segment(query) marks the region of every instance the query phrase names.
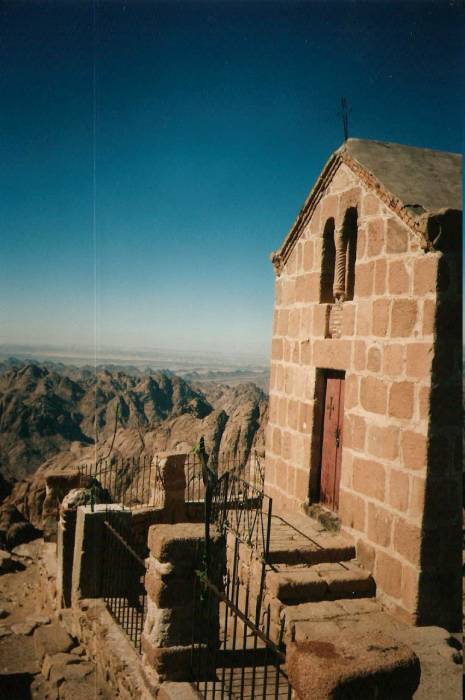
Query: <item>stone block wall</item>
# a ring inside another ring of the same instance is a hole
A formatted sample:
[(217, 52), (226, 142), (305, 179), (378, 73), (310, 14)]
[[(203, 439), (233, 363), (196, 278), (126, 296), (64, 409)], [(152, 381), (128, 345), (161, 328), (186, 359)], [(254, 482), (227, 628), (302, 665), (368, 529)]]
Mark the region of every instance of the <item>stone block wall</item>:
[[(440, 573), (433, 558), (446, 562), (452, 548), (447, 544), (460, 513), (458, 412), (461, 377), (458, 360), (461, 352), (459, 311), (460, 307), (460, 220), (448, 211), (436, 219), (440, 242), (433, 251), (379, 198), (343, 163), (303, 228), (302, 234), (276, 276), (270, 387), (270, 415), (266, 443), (266, 491), (273, 499), (273, 509), (296, 510), (318, 500), (322, 418), (321, 392), (324, 368), (345, 371), (345, 392), (339, 513), (343, 527), (358, 541), (358, 557), (374, 573), (378, 589), (387, 602), (410, 619), (420, 621), (428, 617), (421, 587), (432, 589), (431, 577)], [(337, 232), (349, 207), (357, 208), (358, 226), (354, 300), (342, 302), (338, 332), (328, 338), (328, 304), (319, 303), (324, 227), (332, 217)], [(442, 590), (451, 592), (449, 566)], [(433, 619), (446, 619), (438, 609)]]

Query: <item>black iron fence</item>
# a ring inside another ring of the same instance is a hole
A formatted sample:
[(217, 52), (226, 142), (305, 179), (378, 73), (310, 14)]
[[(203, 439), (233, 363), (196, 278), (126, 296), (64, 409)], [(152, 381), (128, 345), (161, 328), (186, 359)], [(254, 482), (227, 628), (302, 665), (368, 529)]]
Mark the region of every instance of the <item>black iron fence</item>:
[(161, 478), (158, 459), (151, 456), (121, 458), (114, 457), (94, 463), (81, 464), (78, 468), (89, 491), (89, 501), (117, 503), (132, 509), (149, 505), (155, 506), (162, 502), (163, 485)]
[[(160, 465), (160, 457), (146, 455), (141, 457), (122, 458), (114, 457), (92, 463), (83, 464), (78, 467), (89, 490), (89, 501), (118, 503), (132, 509), (149, 506), (158, 507), (163, 504), (164, 492), (164, 485)], [(256, 453), (249, 453), (245, 455), (223, 453), (209, 458), (209, 465), (220, 476), (228, 472), (247, 482), (257, 491), (263, 491), (264, 477), (263, 462)], [(205, 498), (205, 490), (200, 459), (198, 454), (190, 453), (185, 456), (185, 475), (186, 479), (185, 498), (186, 502), (203, 502)]]
[(131, 527), (118, 511), (109, 510), (106, 514), (104, 525), (102, 568), (102, 591), (104, 600), (111, 614), (122, 628), (136, 648), (140, 653), (141, 647), (141, 638), (146, 612), (146, 597), (145, 582), (146, 566), (132, 533)]
[(213, 489), (212, 500), (211, 522), (217, 526), (219, 530), (233, 533), (240, 541), (252, 547), (258, 557), (266, 561), (269, 549), (271, 527), (272, 505), (272, 499), (264, 494), (263, 490), (244, 480), (232, 472), (226, 472), (219, 479)]
[(258, 589), (241, 585), (238, 574), (239, 560), (239, 540), (236, 539), (233, 567), (226, 575), (217, 574), (206, 579), (199, 571), (195, 585), (194, 600), (195, 604), (191, 656), (192, 678), (197, 689), (205, 700), (225, 699), (232, 700), (264, 700), (270, 698), (277, 700), (291, 700), (292, 690), (285, 669), (284, 618), (278, 624), (277, 641), (272, 641), (270, 631), (272, 623), (272, 611), (270, 606), (262, 607), (263, 582)]
[[(239, 478), (249, 483), (257, 490), (263, 490), (264, 480), (264, 467), (261, 459), (256, 452), (244, 454), (237, 454), (221, 453), (217, 456), (211, 455), (208, 460), (209, 467), (220, 477), (226, 473), (233, 473)], [(191, 453), (186, 456), (185, 470), (186, 478), (186, 502), (195, 502), (204, 501), (205, 497), (205, 488), (203, 480), (201, 461), (198, 454)]]

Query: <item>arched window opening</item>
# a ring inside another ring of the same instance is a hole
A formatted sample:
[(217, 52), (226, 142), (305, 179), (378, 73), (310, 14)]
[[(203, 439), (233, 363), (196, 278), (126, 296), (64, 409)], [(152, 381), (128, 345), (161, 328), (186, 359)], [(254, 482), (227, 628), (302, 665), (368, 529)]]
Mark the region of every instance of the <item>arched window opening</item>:
[(355, 284), (355, 268), (357, 244), (357, 209), (349, 209), (346, 213), (343, 232), (345, 248), (345, 300), (353, 300)]
[(333, 289), (336, 255), (336, 250), (334, 236), (335, 227), (334, 218), (327, 219), (324, 229), (323, 236), (322, 263), (320, 289), (320, 303), (333, 303), (334, 300)]

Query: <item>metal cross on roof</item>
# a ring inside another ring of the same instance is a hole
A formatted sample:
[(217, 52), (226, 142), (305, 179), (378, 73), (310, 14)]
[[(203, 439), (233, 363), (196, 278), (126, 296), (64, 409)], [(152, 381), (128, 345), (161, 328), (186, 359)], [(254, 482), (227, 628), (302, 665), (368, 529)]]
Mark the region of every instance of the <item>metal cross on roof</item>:
[(342, 118), (344, 134), (344, 142), (349, 138), (349, 131), (348, 126), (349, 114), (351, 111), (349, 104), (346, 98), (342, 96), (341, 101), (341, 109), (338, 113), (338, 116)]

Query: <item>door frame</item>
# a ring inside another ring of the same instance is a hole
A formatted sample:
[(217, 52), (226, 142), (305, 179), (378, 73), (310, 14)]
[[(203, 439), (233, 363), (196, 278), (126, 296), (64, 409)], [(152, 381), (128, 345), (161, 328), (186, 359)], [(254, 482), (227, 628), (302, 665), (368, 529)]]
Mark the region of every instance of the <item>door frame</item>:
[[(313, 453), (316, 458), (315, 461), (314, 477), (311, 481), (312, 485), (311, 492), (313, 496), (312, 501), (319, 503), (323, 507), (331, 510), (327, 504), (321, 502), (321, 475), (322, 469), (324, 425), (327, 381), (328, 378), (346, 379), (346, 372), (343, 370), (327, 369), (318, 369), (315, 386), (315, 392), (316, 404), (318, 408), (318, 414), (314, 423), (314, 427), (317, 432), (317, 440), (315, 440), (315, 452)], [(343, 439), (342, 437), (341, 450), (343, 446)]]

